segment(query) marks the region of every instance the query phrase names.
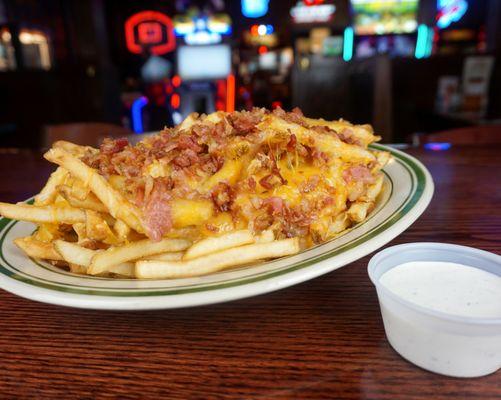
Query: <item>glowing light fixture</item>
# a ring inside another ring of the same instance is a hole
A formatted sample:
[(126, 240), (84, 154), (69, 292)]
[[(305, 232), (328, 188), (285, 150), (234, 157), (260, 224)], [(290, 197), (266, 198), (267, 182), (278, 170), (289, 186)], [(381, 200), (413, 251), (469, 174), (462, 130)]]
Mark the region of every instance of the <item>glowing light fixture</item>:
[(290, 13), (295, 23), (306, 23), (327, 22), (331, 20), (336, 10), (336, 6), (332, 4), (323, 4), (316, 2), (312, 2), (311, 4), (307, 4), (302, 1), (298, 1), (296, 5), (291, 9)]
[(263, 16), (267, 14), (268, 8), (269, 0), (241, 0), (241, 10), (243, 15), (248, 18), (258, 18)]
[(451, 25), (451, 23), (459, 21), (463, 17), (466, 12), (468, 8), (468, 4), (467, 0), (437, 0), (437, 20), (436, 25), (441, 29), (446, 28)]
[(354, 33), (354, 31), (352, 27), (347, 27), (344, 31), (343, 52), (343, 60), (347, 62), (351, 60), (353, 56)]
[(142, 54), (145, 47), (149, 48), (150, 52), (155, 55), (162, 55), (175, 49), (176, 44), (175, 39), (173, 25), (171, 19), (164, 14), (156, 11), (143, 11), (133, 15), (127, 19), (124, 26), (125, 30), (126, 46), (131, 53), (138, 54)]
[(227, 77), (226, 82), (226, 111), (229, 112), (233, 112), (235, 108), (235, 76), (231, 74), (230, 73)]
[(135, 133), (144, 133), (143, 127), (142, 114), (142, 110), (148, 103), (148, 99), (145, 97), (140, 97), (134, 101), (131, 108), (132, 121), (133, 129)]
[(431, 49), (433, 45), (433, 30), (424, 24), (420, 24), (418, 27), (416, 43), (415, 52), (415, 58), (419, 59), (429, 57), (431, 53)]
[(444, 151), (449, 149), (452, 147), (451, 143), (445, 142), (431, 142), (425, 144), (424, 147), (426, 150), (439, 151)]
[[(48, 39), (44, 33), (36, 31), (22, 29), (19, 34), (19, 40), (22, 45), (27, 45), (37, 46), (40, 58), (40, 65), (42, 68), (47, 70), (50, 69), (52, 64), (50, 55)], [(8, 34), (10, 40), (10, 32), (3, 32)], [(7, 35), (4, 36), (7, 38)]]

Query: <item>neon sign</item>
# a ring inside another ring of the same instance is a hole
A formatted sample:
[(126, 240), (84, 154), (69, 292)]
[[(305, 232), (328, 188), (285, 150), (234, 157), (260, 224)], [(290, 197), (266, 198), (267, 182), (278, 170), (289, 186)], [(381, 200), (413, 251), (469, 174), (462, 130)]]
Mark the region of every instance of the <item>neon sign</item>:
[(300, 1), (298, 1), (296, 5), (291, 9), (290, 13), (295, 23), (306, 23), (327, 22), (331, 20), (333, 15), (336, 10), (336, 6), (333, 4), (317, 4), (318, 2), (311, 1), (307, 3)]
[(133, 129), (135, 133), (143, 133), (142, 109), (148, 104), (148, 99), (145, 97), (140, 97), (134, 101), (131, 108), (131, 112)]
[(220, 14), (211, 17), (199, 16), (194, 17), (182, 16), (177, 17), (174, 22), (174, 31), (176, 36), (183, 37), (186, 43), (190, 45), (195, 45), (214, 44), (222, 41), (222, 35), (229, 35), (232, 31), (230, 18), (224, 14)]
[(468, 9), (468, 5), (467, 0), (438, 0), (437, 5), (438, 12), (437, 15), (437, 27), (441, 29), (446, 28), (451, 25), (451, 23), (459, 21), (464, 15)]
[(167, 15), (154, 11), (143, 11), (133, 15), (126, 20), (125, 25), (125, 33), (126, 45), (129, 51), (134, 54), (142, 54), (145, 48), (149, 49), (150, 53), (157, 55), (162, 55), (174, 50), (176, 45), (172, 21)]
[(269, 0), (241, 0), (241, 10), (243, 15), (248, 18), (258, 18), (263, 16), (267, 14), (268, 8)]

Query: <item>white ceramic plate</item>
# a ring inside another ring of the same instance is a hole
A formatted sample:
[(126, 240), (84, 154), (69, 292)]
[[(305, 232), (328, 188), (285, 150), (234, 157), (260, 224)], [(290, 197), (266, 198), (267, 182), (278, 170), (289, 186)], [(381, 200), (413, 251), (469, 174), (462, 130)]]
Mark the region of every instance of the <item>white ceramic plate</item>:
[(24, 255), (13, 243), (13, 239), (31, 234), (34, 229), (34, 224), (0, 219), (0, 287), (17, 295), (34, 300), (55, 304), (83, 308), (133, 310), (175, 308), (209, 304), (249, 297), (281, 289), (316, 277), (346, 265), (378, 249), (408, 228), (424, 211), (431, 200), (434, 188), (430, 174), (420, 162), (403, 152), (377, 145), (373, 148), (391, 151), (393, 158), (384, 170), (385, 176), (384, 188), (375, 208), (366, 221), (357, 225), (338, 238), (293, 256), (201, 277), (170, 280), (144, 280), (114, 279), (82, 276), (63, 271), (46, 263), (37, 262)]

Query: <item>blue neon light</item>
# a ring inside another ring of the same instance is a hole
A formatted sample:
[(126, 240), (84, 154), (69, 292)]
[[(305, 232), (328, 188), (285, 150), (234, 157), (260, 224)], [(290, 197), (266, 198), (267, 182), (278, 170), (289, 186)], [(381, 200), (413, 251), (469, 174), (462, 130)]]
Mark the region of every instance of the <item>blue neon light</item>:
[(437, 27), (441, 29), (445, 28), (451, 25), (451, 23), (459, 21), (463, 17), (466, 12), (468, 8), (468, 4), (467, 0), (437, 0), (437, 8), (438, 12), (437, 19)]
[(351, 60), (353, 56), (354, 31), (352, 27), (347, 27), (344, 31), (343, 52), (343, 59), (347, 62)]
[(421, 23), (418, 27), (416, 44), (415, 51), (415, 58), (419, 59), (423, 58), (427, 55), (427, 51), (428, 39), (429, 30), (427, 26)]
[(131, 109), (132, 121), (133, 129), (135, 133), (143, 133), (144, 131), (143, 127), (142, 114), (142, 110), (148, 103), (148, 99), (144, 96), (135, 100), (132, 105)]
[(452, 147), (451, 143), (443, 142), (431, 142), (425, 144), (424, 147), (426, 150), (437, 151), (444, 151), (449, 149)]
[(243, 15), (248, 18), (258, 18), (263, 16), (267, 14), (268, 8), (269, 0), (241, 0), (241, 10)]

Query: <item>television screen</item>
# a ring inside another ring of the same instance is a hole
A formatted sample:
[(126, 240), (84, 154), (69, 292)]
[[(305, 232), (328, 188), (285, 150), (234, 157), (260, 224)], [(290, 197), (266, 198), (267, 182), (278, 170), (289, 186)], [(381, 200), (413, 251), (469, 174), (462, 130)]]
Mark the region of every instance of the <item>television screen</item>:
[(208, 45), (206, 46), (182, 46), (178, 48), (177, 55), (177, 67), (178, 73), (183, 80), (209, 80), (225, 78), (231, 73), (231, 50), (229, 45)]
[(354, 14), (354, 22), (356, 35), (368, 35), (409, 33), (415, 31), (417, 27), (417, 22), (416, 18), (419, 2), (419, 0), (351, 0)]

